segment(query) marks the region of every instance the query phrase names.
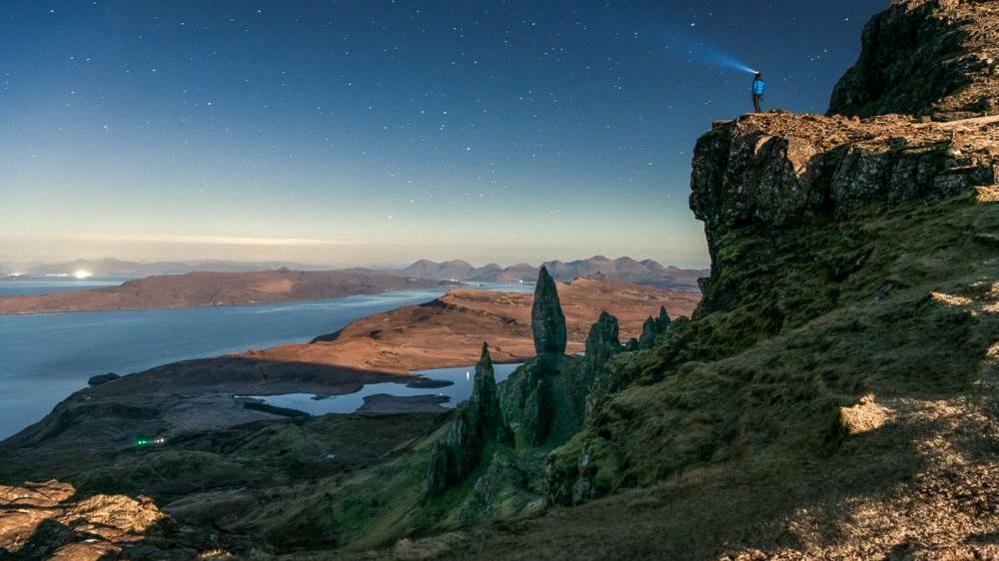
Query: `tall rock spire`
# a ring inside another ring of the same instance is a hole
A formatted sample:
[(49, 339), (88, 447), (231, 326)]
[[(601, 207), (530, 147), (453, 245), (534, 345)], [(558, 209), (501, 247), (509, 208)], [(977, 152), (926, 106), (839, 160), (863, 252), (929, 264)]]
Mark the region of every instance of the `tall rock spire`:
[(510, 446), (514, 445), (514, 435), (502, 417), (491, 358), (484, 342), (481, 357), (476, 369), (472, 395), (460, 409), (450, 424), (444, 438), (434, 444), (430, 455), (426, 477), (426, 485), (430, 495), (439, 495), (455, 484), (465, 480), (474, 469), (482, 462), (487, 443), (493, 441)]
[(567, 337), (565, 317), (562, 310), (554, 280), (550, 275), (546, 267), (542, 266), (540, 270), (536, 286), (532, 311), (532, 327), (536, 353), (542, 355), (551, 353), (564, 354), (566, 349)]
[(494, 438), (509, 445), (513, 443), (512, 433), (503, 418), (500, 408), (492, 361), (488, 349), (487, 343), (483, 343), (482, 351), (480, 360), (476, 367), (472, 393), (467, 406), (469, 420), (474, 428), (476, 437), (482, 441)]

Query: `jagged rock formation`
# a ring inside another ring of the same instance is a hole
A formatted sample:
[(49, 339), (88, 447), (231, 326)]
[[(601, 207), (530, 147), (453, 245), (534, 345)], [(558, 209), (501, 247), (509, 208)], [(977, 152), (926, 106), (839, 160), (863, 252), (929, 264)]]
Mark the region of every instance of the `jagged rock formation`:
[(650, 317), (644, 322), (642, 334), (638, 340), (638, 348), (643, 349), (648, 349), (654, 346), (658, 337), (668, 331), (671, 321), (665, 308), (663, 305), (657, 317)]
[(560, 334), (563, 316), (556, 287), (543, 268), (538, 283), (532, 324), (539, 351), (536, 359), (526, 364), (509, 378), (503, 387), (501, 400), (508, 420), (529, 445), (536, 446), (554, 446), (562, 443), (578, 430), (581, 426), (592, 381), (609, 358), (621, 350), (618, 320), (604, 311), (596, 323), (592, 325), (586, 341), (586, 357), (581, 361), (574, 357), (564, 356), (564, 352), (541, 351), (553, 332), (557, 341), (563, 340)]
[(483, 452), (490, 441), (513, 446), (513, 435), (503, 418), (500, 408), (492, 363), (487, 345), (483, 344), (481, 359), (476, 367), (472, 396), (449, 424), (446, 436), (433, 447), (426, 480), (428, 492), (433, 495), (440, 494), (453, 485), (464, 480), (482, 461)]
[(565, 353), (567, 339), (565, 319), (559, 299), (554, 280), (544, 266), (539, 271), (532, 310), (532, 328), (536, 351), (539, 356), (549, 353), (561, 355)]
[(168, 519), (149, 498), (142, 497), (138, 500), (123, 496), (96, 495), (80, 500), (72, 500), (76, 492), (73, 486), (55, 481), (42, 483), (25, 483), (23, 487), (0, 485), (0, 558), (49, 560), (94, 561), (117, 558), (124, 548), (141, 540), (144, 533)]
[(619, 328), (617, 319), (605, 310), (591, 328), (586, 341), (586, 361), (594, 368), (601, 367), (607, 363), (612, 356), (623, 350), (619, 338)]
[(694, 155), (690, 204), (697, 218), (703, 221), (713, 263), (711, 279), (716, 279), (718, 267), (724, 266), (723, 241), (728, 234), (749, 224), (778, 234), (811, 218), (824, 217), (843, 220), (856, 216), (861, 209), (873, 203), (897, 204), (909, 200), (935, 202), (976, 187), (994, 188), (999, 151), (999, 118), (948, 123), (921, 123), (910, 117), (888, 116), (862, 121), (811, 115), (773, 114), (746, 116), (735, 121), (720, 123), (698, 141)]
[(890, 113), (929, 115), (946, 120), (999, 113), (999, 12), (996, 2), (987, 0), (894, 0), (888, 8), (869, 21), (864, 32), (862, 53), (858, 62), (838, 83), (833, 92), (829, 113), (865, 117)]

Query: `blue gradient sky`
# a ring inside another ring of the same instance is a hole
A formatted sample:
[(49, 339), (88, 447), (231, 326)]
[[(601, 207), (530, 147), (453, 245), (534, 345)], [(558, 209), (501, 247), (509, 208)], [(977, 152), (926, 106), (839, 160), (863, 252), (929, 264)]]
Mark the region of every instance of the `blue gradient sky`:
[(749, 108), (749, 76), (729, 65), (738, 60), (762, 70), (770, 83), (765, 104), (803, 112), (824, 112), (834, 80), (857, 58), (862, 25), (887, 0), (673, 1), (439, 1), (213, 2), (90, 1), (6, 2), (0, 15), (0, 261), (111, 256), (134, 259), (282, 259), (334, 265), (402, 263), (419, 258), (465, 258), (477, 264), (623, 254), (681, 265), (706, 264), (702, 228), (687, 208), (691, 148), (713, 119), (735, 117)]

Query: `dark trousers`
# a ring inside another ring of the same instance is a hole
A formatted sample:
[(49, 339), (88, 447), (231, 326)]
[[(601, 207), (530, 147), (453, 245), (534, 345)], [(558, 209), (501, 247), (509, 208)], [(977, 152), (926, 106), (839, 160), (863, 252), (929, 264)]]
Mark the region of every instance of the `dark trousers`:
[(762, 113), (762, 94), (753, 94), (753, 101), (755, 113)]

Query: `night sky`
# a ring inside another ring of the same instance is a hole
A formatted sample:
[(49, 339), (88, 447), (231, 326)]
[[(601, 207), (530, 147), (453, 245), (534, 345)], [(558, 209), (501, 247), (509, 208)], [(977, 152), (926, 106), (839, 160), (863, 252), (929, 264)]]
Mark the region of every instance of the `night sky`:
[(477, 264), (626, 255), (682, 265), (706, 264), (702, 227), (687, 208), (691, 148), (713, 119), (736, 117), (750, 108), (750, 75), (737, 68), (737, 61), (762, 70), (769, 84), (764, 106), (824, 113), (834, 82), (858, 57), (862, 24), (888, 0), (731, 0), (623, 2), (545, 0), (541, 2), (363, 0), (314, 2), (100, 1), (92, 2), (4, 2), (0, 17), (0, 261), (110, 256), (134, 259), (279, 259), (335, 265), (400, 263), (419, 258), (465, 258)]

